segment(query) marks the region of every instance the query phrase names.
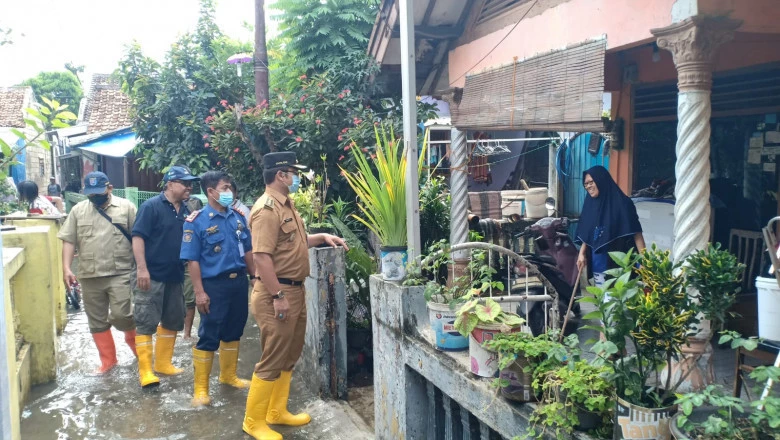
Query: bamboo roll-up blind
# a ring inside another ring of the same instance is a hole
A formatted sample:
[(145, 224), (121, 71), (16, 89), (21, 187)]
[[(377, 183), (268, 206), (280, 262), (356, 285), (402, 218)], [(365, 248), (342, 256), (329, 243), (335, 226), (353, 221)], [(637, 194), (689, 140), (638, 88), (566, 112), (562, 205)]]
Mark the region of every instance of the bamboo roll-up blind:
[(555, 131), (604, 131), (602, 116), (604, 85), (604, 65), (606, 40), (588, 41), (566, 49), (540, 55), (481, 73), (467, 76), (460, 103), (453, 111), (453, 125), (461, 129), (473, 129)]

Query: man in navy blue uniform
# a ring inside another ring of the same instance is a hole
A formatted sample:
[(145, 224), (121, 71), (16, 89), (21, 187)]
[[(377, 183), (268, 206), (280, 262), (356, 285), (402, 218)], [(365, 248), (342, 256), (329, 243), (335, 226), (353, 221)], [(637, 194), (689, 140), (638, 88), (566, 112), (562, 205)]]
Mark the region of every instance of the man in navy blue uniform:
[(220, 382), (239, 388), (249, 388), (249, 381), (237, 377), (236, 370), (239, 351), (239, 343), (248, 315), (248, 274), (254, 274), (251, 236), (248, 231), (246, 218), (238, 211), (232, 208), (231, 178), (226, 172), (210, 171), (200, 176), (202, 188), (208, 199), (208, 206), (189, 215), (184, 225), (180, 258), (187, 261), (196, 299), (196, 305), (201, 317), (198, 333), (199, 339), (193, 350), (193, 361), (195, 372), (193, 406), (202, 406), (210, 403), (208, 383), (215, 351), (219, 348)]
[[(184, 201), (189, 198), (193, 183), (196, 179), (185, 166), (173, 166), (164, 174), (165, 189), (160, 194), (146, 201), (140, 206), (132, 232), (132, 245), (137, 267), (137, 277), (134, 289), (134, 302), (137, 327), (136, 344), (139, 356), (139, 378), (142, 388), (159, 385), (159, 379), (154, 372), (166, 375), (178, 375), (183, 371), (171, 364), (177, 332), (184, 328), (185, 305), (183, 293), (184, 267), (179, 257), (182, 238), (182, 229), (185, 218), (191, 213)], [(156, 332), (157, 338), (154, 354), (154, 365), (152, 370), (153, 336)]]

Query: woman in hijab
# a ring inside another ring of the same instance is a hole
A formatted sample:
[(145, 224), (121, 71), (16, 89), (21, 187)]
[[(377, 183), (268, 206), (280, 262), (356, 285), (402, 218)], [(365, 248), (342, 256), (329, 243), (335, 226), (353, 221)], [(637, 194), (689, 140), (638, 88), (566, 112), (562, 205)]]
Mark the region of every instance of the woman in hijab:
[(601, 166), (595, 166), (583, 172), (583, 184), (588, 194), (584, 203), (576, 234), (577, 240), (582, 242), (577, 264), (579, 269), (585, 267), (590, 259), (594, 280), (597, 286), (601, 286), (605, 280), (604, 273), (609, 269), (617, 266), (607, 254), (614, 251), (627, 252), (631, 247), (641, 252), (646, 247), (635, 206), (631, 199), (622, 192), (605, 168)]

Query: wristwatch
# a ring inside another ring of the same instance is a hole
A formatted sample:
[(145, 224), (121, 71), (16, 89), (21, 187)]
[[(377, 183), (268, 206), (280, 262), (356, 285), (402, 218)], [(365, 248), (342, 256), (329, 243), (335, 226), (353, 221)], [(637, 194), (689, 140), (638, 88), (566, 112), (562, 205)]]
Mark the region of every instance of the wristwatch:
[(284, 292), (280, 290), (279, 292), (278, 292), (274, 295), (272, 295), (272, 299), (275, 300), (282, 299), (285, 297)]

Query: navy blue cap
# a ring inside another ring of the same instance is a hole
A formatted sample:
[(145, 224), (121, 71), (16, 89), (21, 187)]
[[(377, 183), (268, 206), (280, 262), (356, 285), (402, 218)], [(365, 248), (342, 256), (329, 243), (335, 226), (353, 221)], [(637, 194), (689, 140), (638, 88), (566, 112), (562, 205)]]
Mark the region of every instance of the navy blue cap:
[(180, 180), (184, 181), (193, 180), (199, 180), (199, 177), (192, 175), (190, 171), (187, 167), (181, 166), (173, 166), (164, 174), (164, 182), (169, 182), (175, 180)]
[(109, 180), (105, 173), (99, 172), (92, 172), (87, 174), (84, 180), (84, 188), (83, 193), (87, 195), (104, 194), (107, 190), (109, 184)]
[(263, 163), (264, 169), (272, 169), (287, 166), (302, 170), (307, 169), (307, 167), (297, 163), (297, 158), (294, 152), (284, 151), (286, 152), (278, 152), (268, 153), (263, 156)]

